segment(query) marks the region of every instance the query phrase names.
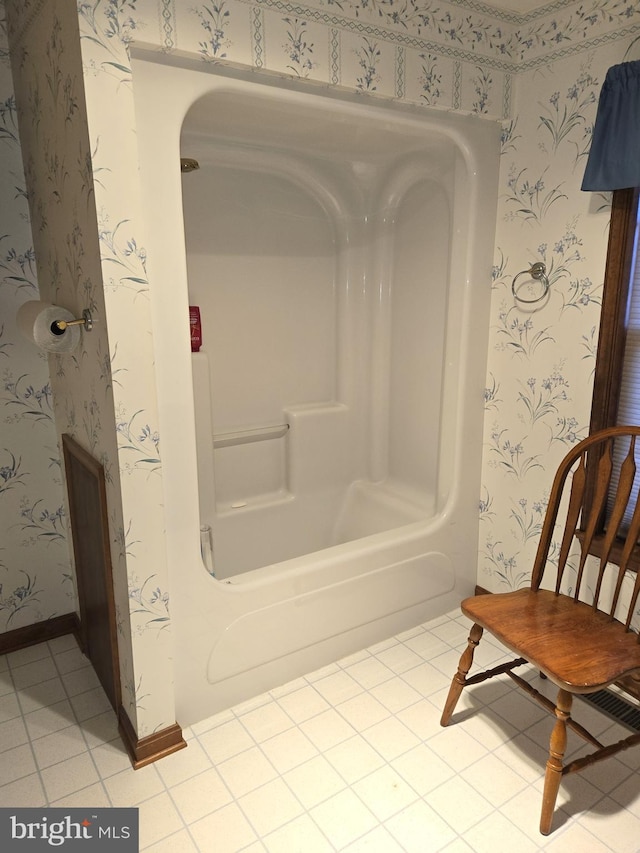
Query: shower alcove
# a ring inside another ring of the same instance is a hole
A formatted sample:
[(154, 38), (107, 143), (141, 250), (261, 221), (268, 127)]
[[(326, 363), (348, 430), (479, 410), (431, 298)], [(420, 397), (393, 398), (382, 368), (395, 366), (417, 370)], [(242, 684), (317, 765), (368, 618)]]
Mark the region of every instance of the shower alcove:
[(297, 110), (294, 121), (263, 98), (219, 92), (199, 100), (186, 115), (181, 136), (181, 152), (198, 160), (201, 169), (183, 177), (183, 198), (190, 302), (200, 308), (205, 344), (193, 360), (201, 521), (212, 529), (214, 575), (223, 579), (432, 516), (439, 498), (442, 504), (449, 485), (439, 463), (444, 412), (443, 385), (456, 152), (444, 139), (430, 142), (356, 117), (317, 115), (313, 107)]
[[(154, 324), (180, 720), (187, 723), (451, 608), (475, 584), (482, 408), (499, 144), (498, 123), (346, 95), (300, 82), (153, 59), (139, 53), (133, 65)], [(189, 352), (188, 305), (200, 308), (204, 343), (199, 353)], [(206, 572), (200, 553), (199, 525), (211, 527), (214, 577)], [(197, 159), (199, 170), (180, 175), (179, 157)]]

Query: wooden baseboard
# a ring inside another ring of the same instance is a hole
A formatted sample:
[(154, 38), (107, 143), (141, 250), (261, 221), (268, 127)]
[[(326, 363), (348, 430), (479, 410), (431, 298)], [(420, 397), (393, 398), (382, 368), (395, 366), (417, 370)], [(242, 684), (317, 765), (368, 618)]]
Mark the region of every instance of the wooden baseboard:
[(74, 634), (79, 643), (80, 627), (78, 615), (73, 612), (9, 631), (0, 634), (0, 655), (9, 653), (33, 645), (39, 644), (55, 638), (69, 634)]
[(118, 723), (119, 731), (130, 758), (133, 768), (138, 769), (188, 746), (182, 735), (182, 729), (177, 723), (151, 735), (139, 739), (124, 708), (120, 706), (118, 714)]

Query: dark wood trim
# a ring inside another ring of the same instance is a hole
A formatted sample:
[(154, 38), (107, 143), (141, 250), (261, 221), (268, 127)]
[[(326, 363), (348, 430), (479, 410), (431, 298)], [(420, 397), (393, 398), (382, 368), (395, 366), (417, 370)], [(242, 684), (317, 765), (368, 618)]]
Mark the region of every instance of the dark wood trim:
[(626, 323), (630, 286), (631, 270), (638, 214), (640, 187), (613, 191), (610, 227), (603, 292), (590, 425), (590, 433), (615, 424), (619, 399), (621, 380), (621, 371), (626, 340)]
[(80, 627), (78, 615), (73, 612), (9, 631), (0, 634), (0, 656), (15, 651), (69, 634), (74, 634), (79, 643)]
[(475, 590), (475, 594), (477, 595), (492, 594), (489, 590), (484, 589), (484, 588), (477, 585), (476, 584)]
[(139, 769), (179, 750), (185, 748), (187, 744), (182, 735), (182, 728), (176, 723), (153, 734), (139, 739), (124, 708), (120, 706), (118, 713), (118, 721), (119, 731), (130, 758), (134, 769)]
[[(590, 435), (599, 430), (616, 424), (620, 394), (627, 330), (627, 316), (631, 287), (631, 274), (637, 224), (640, 188), (630, 188), (613, 191), (609, 236), (604, 283), (589, 431)], [(587, 508), (591, 505), (595, 493), (596, 471), (598, 459), (589, 459), (587, 470), (586, 497), (585, 504)], [(604, 516), (598, 524), (604, 525)]]

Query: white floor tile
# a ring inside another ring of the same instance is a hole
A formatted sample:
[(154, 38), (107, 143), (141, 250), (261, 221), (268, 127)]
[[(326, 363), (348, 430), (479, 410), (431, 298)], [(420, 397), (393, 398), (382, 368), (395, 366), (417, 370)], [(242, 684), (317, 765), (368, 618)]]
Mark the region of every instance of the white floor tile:
[(283, 774), (295, 767), (307, 761), (318, 754), (318, 750), (298, 727), (294, 727), (266, 741), (261, 744), (262, 750), (279, 773)]
[(463, 624), (455, 620), (449, 622), (434, 626), (430, 630), (431, 634), (437, 637), (456, 649), (459, 647), (463, 648), (466, 643), (471, 628), (471, 624), (466, 618)]
[(331, 765), (324, 756), (320, 755), (284, 774), (283, 778), (289, 787), (307, 810), (329, 798), (345, 788), (346, 784), (344, 780)]
[(449, 645), (445, 642), (436, 636), (430, 631), (425, 631), (404, 640), (404, 644), (423, 660), (429, 660), (438, 655), (449, 651)]
[(440, 721), (442, 713), (442, 709), (436, 706), (429, 700), (421, 698), (418, 702), (398, 711), (396, 715), (399, 720), (405, 725), (422, 741), (426, 740), (442, 732)]
[(463, 770), (460, 775), (497, 808), (527, 787), (528, 783), (525, 779), (500, 761), (495, 755), (490, 754)]
[(365, 689), (369, 690), (373, 687), (391, 679), (394, 674), (389, 668), (376, 658), (368, 655), (367, 657), (345, 668), (346, 673)]
[(348, 784), (352, 784), (385, 764), (384, 759), (361, 735), (356, 735), (325, 751), (324, 755), (334, 768)]
[[(46, 657), (15, 667), (10, 664), (12, 676), (16, 690), (22, 690), (57, 676), (57, 672), (54, 661), (46, 647)], [(20, 654), (19, 651), (14, 654)]]
[(228, 789), (215, 768), (209, 768), (202, 773), (173, 786), (170, 793), (178, 811), (187, 824), (192, 823), (230, 803), (233, 799)]
[(82, 722), (90, 718), (106, 712), (111, 708), (110, 702), (103, 688), (101, 686), (76, 695), (72, 696), (70, 700), (73, 710), (78, 721)]
[[(436, 669), (450, 682), (457, 669), (462, 649), (462, 645), (460, 650), (448, 648), (447, 650), (438, 656), (429, 658), (429, 665)], [(474, 665), (470, 673), (471, 675), (475, 671), (483, 668), (483, 666), (474, 656)]]
[(223, 723), (198, 736), (199, 742), (213, 763), (218, 764), (254, 746), (254, 742), (246, 730), (237, 720), (233, 719)]
[(516, 736), (495, 749), (492, 754), (530, 783), (534, 783), (544, 776), (546, 764), (548, 757), (548, 750), (539, 746), (524, 734)]
[(393, 767), (412, 788), (421, 796), (425, 796), (431, 791), (455, 775), (455, 771), (445, 762), (436, 755), (424, 744), (420, 744), (393, 761)]
[(78, 644), (73, 634), (67, 634), (48, 641), (48, 645), (51, 652), (54, 656), (59, 653), (67, 651), (71, 649), (79, 649)]
[(45, 790), (49, 801), (53, 802), (96, 783), (99, 781), (99, 775), (89, 753), (85, 752), (41, 770), (41, 774)]
[(329, 704), (318, 692), (313, 686), (307, 685), (293, 692), (278, 698), (278, 702), (295, 723), (299, 724), (321, 713), (330, 708)]
[[(134, 771), (118, 734), (117, 719), (88, 661), (81, 655), (72, 636), (0, 658), (0, 804), (20, 806), (139, 806), (145, 853), (391, 853), (430, 853), (439, 849), (453, 853), (543, 850), (592, 853), (636, 851), (640, 832), (640, 794), (636, 784), (640, 750), (630, 750), (562, 781), (551, 835), (545, 839), (538, 830), (544, 772), (552, 721), (542, 708), (503, 679), (493, 679), (463, 691), (452, 725), (444, 729), (438, 725), (453, 669), (465, 644), (469, 625), (456, 610), (211, 717), (184, 730), (189, 747), (139, 771)], [(575, 715), (607, 743), (629, 734), (623, 727), (580, 701)], [(475, 659), (498, 660), (504, 651), (485, 637)], [(530, 666), (520, 670), (542, 692), (551, 689)], [(583, 748), (572, 734), (569, 751)], [(14, 691), (13, 674), (22, 686)]]
[(103, 713), (82, 721), (81, 728), (89, 749), (120, 737), (118, 730), (118, 722), (114, 711), (111, 709)]
[(353, 785), (352, 789), (379, 820), (383, 822), (393, 815), (399, 812), (418, 799), (416, 791), (390, 766), (386, 765)]
[(96, 765), (102, 779), (106, 779), (112, 776), (130, 769), (131, 763), (125, 748), (121, 740), (117, 739), (110, 742), (100, 744), (89, 751)]
[(30, 738), (35, 739), (49, 735), (73, 725), (76, 721), (70, 702), (65, 699), (48, 706), (25, 714), (24, 719)]
[(399, 675), (419, 665), (423, 659), (413, 650), (403, 643), (397, 643), (390, 647), (375, 653), (378, 660), (390, 669), (394, 674)]
[(603, 843), (609, 845), (610, 849), (619, 853), (637, 853), (640, 834), (640, 819), (630, 812), (622, 808), (611, 799), (605, 799), (599, 803), (597, 808), (580, 815), (580, 825)]
[(404, 848), (399, 845), (384, 826), (378, 826), (361, 838), (344, 848), (344, 853), (403, 853)]
[(29, 775), (35, 772), (37, 768), (30, 744), (25, 744), (0, 752), (0, 787), (18, 779)]
[(455, 770), (460, 771), (488, 755), (488, 751), (481, 743), (466, 732), (462, 723), (452, 724), (445, 728), (441, 728), (440, 732), (429, 739), (429, 748), (439, 756)]
[(66, 673), (92, 665), (89, 660), (80, 650), (77, 646), (63, 651), (59, 651), (55, 656), (56, 667), (61, 674)]
[(422, 800), (418, 800), (399, 813), (389, 819), (385, 825), (388, 830), (398, 842), (406, 853), (424, 853), (428, 850), (440, 850), (457, 837), (456, 833), (437, 813), (428, 803)]
[(246, 847), (258, 837), (235, 802), (190, 825), (191, 833), (200, 851), (215, 851), (215, 853), (236, 853)]
[(531, 840), (514, 824), (498, 812), (494, 812), (462, 836), (476, 853), (523, 853), (533, 853), (539, 849), (537, 840)]
[(215, 728), (236, 719), (233, 709), (226, 709), (222, 711), (196, 723), (192, 724), (191, 729), (195, 736), (198, 737)]
[(160, 793), (165, 788), (154, 764), (149, 765), (133, 772), (131, 767), (106, 779), (104, 783), (111, 800), (113, 806), (132, 807)]
[(19, 699), (21, 709), (24, 714), (55, 704), (68, 698), (62, 682), (59, 676), (45, 681), (34, 684), (25, 689), (21, 689)]
[(71, 725), (50, 734), (33, 740), (33, 749), (38, 766), (42, 769), (65, 760), (86, 751), (86, 744), (79, 726)]
[(547, 838), (543, 849), (549, 853), (566, 853), (574, 850), (583, 853), (610, 853), (611, 847), (601, 841), (579, 824), (574, 821), (560, 830), (552, 832)]
[(316, 682), (325, 678), (329, 675), (340, 672), (340, 667), (336, 661), (325, 666), (306, 675), (305, 679), (308, 683), (315, 684)]
[(362, 693), (336, 706), (338, 711), (357, 731), (362, 731), (390, 717), (390, 711), (372, 695), (368, 693)]
[(396, 713), (423, 700), (421, 695), (402, 679), (397, 676), (392, 676), (390, 679), (370, 689), (369, 693), (374, 697), (386, 708), (392, 713)]
[(337, 661), (339, 667), (344, 670), (353, 665), (371, 657), (371, 653), (369, 649), (360, 649), (353, 653), (342, 658)]
[(9, 653), (5, 657), (9, 668), (13, 670), (21, 666), (45, 659), (51, 659), (51, 654), (47, 643), (40, 643)]
[(428, 663), (425, 662), (420, 665), (403, 673), (401, 677), (425, 698), (429, 697), (438, 691), (448, 687), (451, 681), (452, 674), (446, 675), (440, 672)]
[(464, 728), (465, 732), (476, 739), (488, 750), (495, 750), (519, 735), (519, 728), (512, 724), (515, 720), (510, 722), (494, 713), (492, 708), (485, 708), (481, 707), (458, 721), (452, 721), (451, 725), (458, 725)]
[(543, 727), (541, 737), (548, 744), (553, 722), (552, 717), (535, 700), (531, 699), (519, 689), (515, 688), (508, 693), (498, 698), (490, 707), (495, 713), (510, 723), (517, 721), (517, 726), (521, 731), (525, 729), (530, 730), (539, 724)]
[(494, 810), (490, 803), (464, 780), (456, 776), (442, 784), (428, 795), (427, 800), (430, 806), (459, 834), (464, 834), (473, 826), (488, 816)]
[(215, 766), (234, 797), (238, 798), (275, 778), (278, 774), (274, 767), (270, 763), (258, 747), (254, 747)]
[(173, 787), (204, 772), (212, 767), (212, 762), (198, 741), (194, 739), (188, 741), (188, 747), (170, 755), (157, 763), (157, 769), (166, 786)]
[(76, 808), (76, 807), (107, 808), (111, 808), (111, 803), (102, 782), (98, 782), (52, 802), (49, 804), (53, 807)]
[(345, 671), (340, 670), (324, 678), (314, 682), (314, 687), (328, 703), (334, 706), (349, 699), (363, 691), (362, 686)]
[(142, 849), (182, 830), (184, 825), (167, 792), (163, 792), (139, 804), (139, 842)]
[(61, 678), (68, 696), (72, 697), (90, 690), (93, 690), (101, 686), (97, 675), (92, 667), (86, 667), (61, 674)]
[[(560, 807), (570, 815), (574, 816), (592, 809), (604, 796), (602, 792), (587, 779), (585, 773), (574, 773), (564, 776), (561, 782), (556, 801), (556, 808)], [(532, 785), (542, 796), (544, 777), (542, 777)]]
[(47, 800), (44, 791), (39, 773), (31, 773), (31, 774), (4, 785), (0, 786), (0, 804), (4, 807), (31, 807), (33, 808), (47, 805)]
[(276, 702), (272, 701), (262, 707), (239, 716), (239, 720), (256, 742), (260, 743), (293, 727), (294, 723)]
[(0, 671), (0, 697), (8, 695), (13, 695), (15, 691), (13, 679), (7, 666), (3, 671)]
[(27, 730), (24, 721), (22, 717), (15, 717), (7, 721), (0, 723), (0, 752), (26, 743), (28, 740)]
[(469, 845), (461, 838), (454, 839), (454, 841), (442, 848), (442, 853), (473, 853), (473, 848)]
[(281, 778), (277, 778), (240, 798), (238, 804), (257, 834), (260, 838), (274, 831), (302, 814), (305, 810), (300, 802)]
[(399, 720), (395, 717), (391, 717), (363, 731), (363, 736), (382, 756), (386, 761), (390, 761), (418, 745), (419, 739)]
[(200, 853), (187, 829), (183, 829), (147, 847), (143, 848), (145, 853)]
[(273, 832), (265, 836), (263, 840), (266, 848), (271, 853), (334, 853), (335, 848), (329, 842), (309, 816), (304, 814)]
[[(543, 843), (539, 830), (542, 800), (540, 792), (534, 787), (530, 786), (506, 802), (500, 809), (501, 813), (522, 830), (528, 838), (537, 839), (539, 843)], [(567, 826), (571, 821), (570, 817), (557, 806), (551, 830), (555, 832), (561, 827)]]
[(299, 726), (319, 751), (325, 751), (351, 737), (356, 733), (353, 727), (342, 718), (334, 709), (330, 709), (304, 722)]
[(333, 845), (339, 850), (374, 829), (378, 822), (374, 815), (362, 802), (351, 789), (346, 789), (328, 800), (312, 809), (310, 815)]

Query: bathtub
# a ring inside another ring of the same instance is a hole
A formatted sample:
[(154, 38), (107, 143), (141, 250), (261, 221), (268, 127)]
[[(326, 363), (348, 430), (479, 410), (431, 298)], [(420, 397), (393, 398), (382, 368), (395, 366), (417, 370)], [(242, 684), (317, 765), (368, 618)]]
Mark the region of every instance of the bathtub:
[[(499, 125), (494, 122), (355, 95), (295, 80), (228, 69), (137, 51), (133, 60), (143, 211), (152, 298), (175, 655), (177, 717), (185, 726), (450, 609), (474, 589), (476, 579), (482, 421), (499, 154)], [(190, 353), (188, 305), (201, 307), (203, 349)], [(213, 559), (207, 572), (200, 548), (200, 526), (212, 530)], [(181, 176), (179, 157), (196, 158), (201, 169)]]

